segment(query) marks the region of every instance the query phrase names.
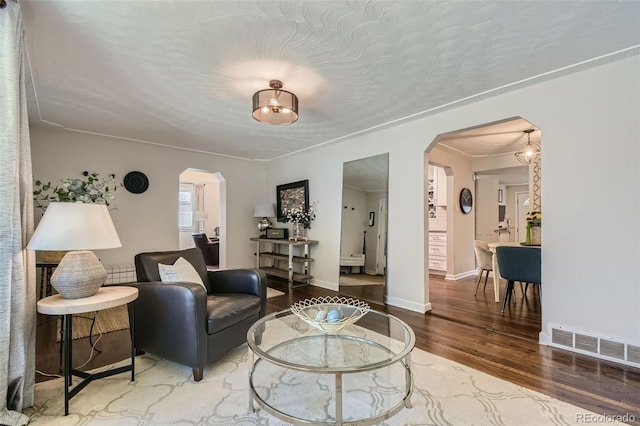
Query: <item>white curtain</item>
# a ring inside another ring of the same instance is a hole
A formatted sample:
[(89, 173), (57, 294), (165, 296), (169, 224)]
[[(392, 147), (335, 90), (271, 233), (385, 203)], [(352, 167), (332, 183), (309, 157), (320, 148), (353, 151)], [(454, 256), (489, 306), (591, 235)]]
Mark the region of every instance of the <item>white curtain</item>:
[(197, 233), (197, 232), (201, 232), (200, 227), (204, 218), (200, 215), (203, 215), (205, 210), (204, 199), (204, 192), (205, 184), (200, 183), (196, 183), (194, 186), (194, 216), (193, 231)]
[(24, 408), (32, 406), (34, 401), (35, 361), (36, 289), (35, 278), (35, 257), (33, 252), (25, 249), (33, 230), (33, 209), (31, 159), (29, 133), (26, 106), (24, 43), (20, 5), (13, 0), (7, 0), (7, 7), (0, 10), (0, 315), (0, 425), (21, 425), (29, 423), (28, 417), (21, 413)]

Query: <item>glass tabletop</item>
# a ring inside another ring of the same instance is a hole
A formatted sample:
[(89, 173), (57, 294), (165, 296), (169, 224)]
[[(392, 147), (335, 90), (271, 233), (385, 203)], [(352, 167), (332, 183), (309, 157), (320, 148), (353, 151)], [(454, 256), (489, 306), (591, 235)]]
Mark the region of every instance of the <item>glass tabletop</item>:
[(321, 373), (366, 371), (394, 363), (411, 352), (415, 344), (415, 336), (412, 329), (400, 319), (386, 313), (371, 310), (356, 322), (338, 331), (326, 332), (309, 325), (287, 310), (268, 315), (254, 323), (247, 333), (247, 340), (250, 347), (256, 355), (278, 365), (288, 368), (311, 372)]

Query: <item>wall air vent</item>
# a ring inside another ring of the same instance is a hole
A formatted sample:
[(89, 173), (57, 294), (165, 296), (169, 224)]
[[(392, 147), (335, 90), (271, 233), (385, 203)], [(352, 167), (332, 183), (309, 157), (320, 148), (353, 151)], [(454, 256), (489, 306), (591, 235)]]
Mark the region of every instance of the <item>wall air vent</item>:
[(636, 363), (640, 365), (640, 346), (628, 345), (627, 346), (627, 359), (631, 362)]
[(571, 329), (567, 327), (555, 325), (549, 325), (549, 333), (551, 337), (549, 345), (555, 347), (572, 351), (636, 367), (640, 367), (640, 345), (636, 342), (632, 343), (607, 336), (601, 336), (594, 333)]
[(577, 333), (575, 333), (575, 348), (578, 349), (593, 353), (598, 353), (598, 338), (591, 336), (586, 335)]
[(574, 333), (558, 329), (552, 329), (552, 342), (556, 344), (564, 346), (573, 347), (573, 334)]

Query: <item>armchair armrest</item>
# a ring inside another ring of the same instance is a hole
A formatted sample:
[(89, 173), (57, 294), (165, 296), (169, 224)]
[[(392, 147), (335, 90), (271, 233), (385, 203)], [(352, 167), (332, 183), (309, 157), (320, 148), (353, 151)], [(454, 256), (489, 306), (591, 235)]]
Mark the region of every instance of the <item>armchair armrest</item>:
[(207, 295), (204, 287), (199, 284), (183, 282), (177, 283), (147, 282), (131, 283), (140, 291), (135, 302), (135, 345), (137, 349), (150, 352), (186, 365), (194, 366), (206, 364), (207, 346), (206, 338), (207, 304)]
[(267, 282), (266, 275), (263, 271), (256, 269), (229, 269), (231, 270), (208, 271), (208, 276), (212, 294), (229, 293), (238, 293), (251, 294), (260, 297), (261, 301), (260, 318), (266, 313), (266, 292)]
[(251, 294), (259, 296), (266, 293), (266, 277), (263, 272), (255, 269), (229, 269), (231, 270), (207, 271), (213, 294), (220, 293), (240, 293)]

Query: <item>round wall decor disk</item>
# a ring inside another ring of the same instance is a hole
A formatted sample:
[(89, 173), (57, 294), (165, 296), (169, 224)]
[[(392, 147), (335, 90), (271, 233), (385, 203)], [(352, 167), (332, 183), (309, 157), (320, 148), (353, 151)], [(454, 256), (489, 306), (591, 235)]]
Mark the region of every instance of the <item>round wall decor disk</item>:
[(127, 173), (124, 179), (123, 183), (125, 188), (130, 192), (135, 194), (139, 194), (143, 193), (147, 190), (149, 186), (149, 182), (147, 177), (144, 173), (137, 171), (132, 171)]

